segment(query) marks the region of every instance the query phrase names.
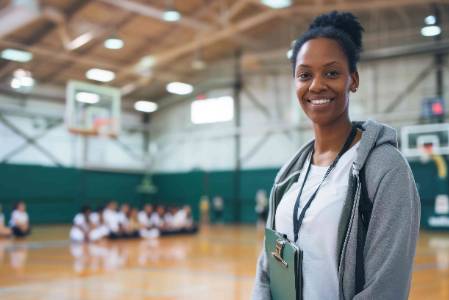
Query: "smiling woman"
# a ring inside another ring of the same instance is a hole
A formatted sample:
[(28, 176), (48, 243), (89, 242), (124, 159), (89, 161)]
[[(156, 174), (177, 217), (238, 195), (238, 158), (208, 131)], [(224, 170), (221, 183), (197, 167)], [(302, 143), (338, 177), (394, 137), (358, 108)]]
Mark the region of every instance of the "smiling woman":
[(419, 226), (420, 204), (414, 180), (407, 162), (398, 150), (395, 130), (375, 121), (351, 122), (348, 112), (350, 93), (356, 92), (359, 85), (359, 75), (357, 70), (363, 29), (355, 16), (350, 13), (333, 12), (316, 18), (305, 33), (295, 43), (292, 58), (293, 71), (297, 98), (301, 107), (312, 123), (315, 139), (304, 146), (285, 164), (276, 177), (270, 198), (270, 211), (266, 232), (265, 247), (259, 258), (252, 299), (407, 299)]
[(351, 90), (356, 91), (358, 84), (358, 71), (350, 72), (346, 56), (337, 42), (327, 38), (318, 38), (309, 41), (302, 47), (298, 54), (295, 80), (297, 97), (303, 110), (314, 123), (322, 125), (337, 126), (341, 123), (349, 124), (348, 110), (349, 92)]

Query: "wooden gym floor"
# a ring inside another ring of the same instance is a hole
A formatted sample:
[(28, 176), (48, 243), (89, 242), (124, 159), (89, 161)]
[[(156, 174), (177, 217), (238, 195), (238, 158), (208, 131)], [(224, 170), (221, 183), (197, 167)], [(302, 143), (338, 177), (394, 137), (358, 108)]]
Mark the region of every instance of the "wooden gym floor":
[[(131, 299), (135, 300), (152, 299), (250, 299), (256, 260), (262, 244), (263, 234), (252, 226), (214, 226), (202, 229), (200, 233), (194, 236), (166, 237), (151, 241), (117, 241), (98, 244), (79, 245), (71, 244), (67, 239), (69, 227), (65, 226), (35, 227), (32, 236), (22, 241), (0, 240), (0, 300), (36, 300), (93, 299), (98, 300)], [(449, 299), (449, 233), (437, 233), (421, 232), (414, 270), (412, 287), (410, 299)]]

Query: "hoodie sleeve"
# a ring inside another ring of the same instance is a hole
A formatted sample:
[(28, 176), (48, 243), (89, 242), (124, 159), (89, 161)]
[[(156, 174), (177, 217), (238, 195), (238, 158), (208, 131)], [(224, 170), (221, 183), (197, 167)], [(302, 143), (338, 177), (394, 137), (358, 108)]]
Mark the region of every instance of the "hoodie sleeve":
[(395, 151), (387, 156), (382, 155), (372, 155), (371, 169), (367, 165), (366, 180), (368, 194), (373, 203), (372, 213), (368, 228), (364, 250), (364, 261), (365, 283), (362, 291), (356, 295), (353, 299), (381, 299), (390, 300), (407, 299), (410, 287), (413, 262), (419, 230), (420, 210), (420, 202), (414, 179), (408, 164), (399, 152)]
[(265, 248), (263, 248), (259, 256), (257, 264), (256, 274), (255, 281), (252, 293), (252, 300), (271, 300), (271, 295), (269, 282), (268, 267)]

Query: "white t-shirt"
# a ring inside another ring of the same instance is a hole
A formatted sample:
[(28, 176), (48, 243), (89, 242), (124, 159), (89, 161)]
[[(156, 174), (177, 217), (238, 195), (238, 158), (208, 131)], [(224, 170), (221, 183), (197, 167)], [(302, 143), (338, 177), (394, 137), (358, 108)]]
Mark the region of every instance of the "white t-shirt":
[(81, 228), (86, 231), (89, 229), (89, 225), (86, 220), (85, 215), (81, 213), (78, 213), (74, 218), (74, 222), (73, 220), (74, 225), (75, 225)]
[(108, 209), (105, 209), (103, 212), (103, 217), (104, 223), (111, 232), (115, 232), (114, 233), (119, 231), (119, 222), (120, 222), (118, 214), (116, 211)]
[(127, 227), (129, 224), (129, 220), (125, 213), (120, 211), (119, 213), (118, 211), (118, 216), (119, 224), (123, 226), (123, 227)]
[(163, 220), (157, 212), (153, 212), (150, 217), (150, 224), (157, 227), (161, 227), (163, 224), (164, 223)]
[(90, 212), (89, 219), (90, 223), (91, 223), (96, 226), (99, 226), (100, 224), (100, 216), (98, 212), (92, 212), (91, 214)]
[(165, 213), (165, 214), (163, 218), (164, 223), (170, 228), (171, 228), (175, 225), (173, 224), (174, 216), (169, 212)]
[(181, 228), (186, 226), (187, 224), (187, 215), (185, 211), (186, 210), (180, 209), (174, 216), (172, 222), (172, 226), (176, 228)]
[(28, 224), (29, 220), (28, 215), (26, 212), (23, 212), (18, 210), (14, 210), (12, 213), (9, 224), (12, 227), (16, 226), (18, 224)]
[(148, 227), (151, 225), (150, 222), (150, 220), (146, 212), (144, 211), (140, 211), (138, 214), (137, 219), (138, 217), (138, 221), (141, 226)]
[[(359, 143), (357, 143), (344, 154), (321, 187), (315, 198), (306, 213), (299, 231), (297, 244), (303, 252), (303, 277), (304, 281), (303, 298), (309, 300), (336, 299), (339, 293), (338, 282), (337, 245), (337, 235), (339, 223), (347, 193), (349, 175), (352, 164), (355, 158)], [(310, 163), (310, 158), (306, 163), (297, 182), (292, 185), (282, 198), (277, 208), (275, 218), (276, 230), (287, 235), (290, 240), (294, 240), (293, 229), (293, 211), (296, 199), (305, 176), (305, 171)], [(312, 165), (301, 196), (298, 212), (298, 217), (306, 204), (321, 182), (329, 166), (322, 167)]]

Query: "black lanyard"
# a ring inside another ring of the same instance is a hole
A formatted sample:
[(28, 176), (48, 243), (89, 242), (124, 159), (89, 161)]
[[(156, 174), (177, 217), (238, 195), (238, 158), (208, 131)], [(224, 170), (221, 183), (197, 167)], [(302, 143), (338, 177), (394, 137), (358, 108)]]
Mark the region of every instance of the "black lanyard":
[(332, 163), (327, 170), (321, 182), (307, 203), (302, 210), (300, 215), (298, 218), (298, 212), (300, 200), (301, 195), (311, 168), (313, 155), (314, 153), (314, 149), (313, 147), (310, 159), (306, 172), (306, 173), (299, 192), (295, 203), (293, 215), (294, 231), (294, 242), (296, 242), (298, 238), (299, 230), (307, 210), (316, 196), (321, 186), (328, 176), (333, 169), (334, 169), (342, 155), (347, 151), (354, 140), (357, 132), (357, 126), (352, 126), (351, 132), (346, 140), (344, 145)]

